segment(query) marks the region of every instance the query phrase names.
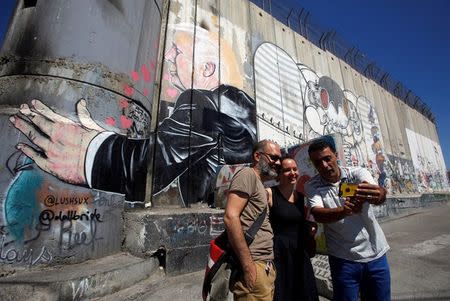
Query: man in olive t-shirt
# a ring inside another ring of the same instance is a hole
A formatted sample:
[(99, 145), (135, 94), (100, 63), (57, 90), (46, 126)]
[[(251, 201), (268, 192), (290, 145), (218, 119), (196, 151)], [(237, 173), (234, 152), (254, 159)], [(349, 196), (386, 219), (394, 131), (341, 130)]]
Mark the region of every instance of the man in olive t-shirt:
[(266, 192), (262, 182), (275, 178), (279, 169), (281, 152), (278, 144), (268, 140), (262, 140), (255, 145), (252, 154), (252, 167), (243, 168), (233, 178), (231, 182), (225, 210), (224, 221), (231, 246), (241, 264), (242, 272), (231, 289), (235, 300), (262, 300), (273, 301), (275, 273), (272, 263), (273, 257), (273, 235), (268, 216), (268, 209), (264, 220), (251, 245), (247, 246), (244, 236), (244, 231), (248, 229), (268, 205)]

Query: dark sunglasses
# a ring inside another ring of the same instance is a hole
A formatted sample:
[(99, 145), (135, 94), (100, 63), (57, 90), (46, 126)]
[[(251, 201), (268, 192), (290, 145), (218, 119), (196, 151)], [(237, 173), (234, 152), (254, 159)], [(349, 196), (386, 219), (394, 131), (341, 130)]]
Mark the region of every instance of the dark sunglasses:
[(265, 155), (270, 158), (271, 161), (276, 162), (281, 159), (280, 156), (276, 155), (269, 154), (264, 152), (260, 152), (260, 153)]

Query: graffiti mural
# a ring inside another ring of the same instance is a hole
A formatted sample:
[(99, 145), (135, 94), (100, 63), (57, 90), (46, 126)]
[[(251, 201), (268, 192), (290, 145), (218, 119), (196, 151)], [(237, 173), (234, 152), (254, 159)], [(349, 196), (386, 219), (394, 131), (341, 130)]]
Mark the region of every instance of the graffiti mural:
[(446, 175), (446, 169), (440, 145), (430, 139), (407, 128), (406, 132), (411, 153), (411, 156), (417, 180), (418, 188), (419, 192), (438, 191), (448, 189), (449, 185)]
[[(128, 203), (143, 204), (148, 190), (147, 177), (150, 165), (154, 168), (152, 188), (155, 199), (162, 196), (171, 198), (181, 205), (205, 200), (214, 192), (216, 168), (222, 164), (238, 164), (250, 161), (251, 150), (256, 137), (256, 113), (254, 100), (241, 90), (243, 86), (235, 56), (225, 41), (220, 42), (222, 54), (218, 57), (219, 37), (202, 27), (182, 24), (173, 25), (173, 41), (165, 53), (166, 88), (162, 93), (170, 97), (161, 100), (156, 133), (151, 132), (151, 98), (156, 72), (157, 43), (150, 46), (153, 56), (129, 72), (129, 76), (121, 83), (121, 93), (107, 92), (108, 106), (99, 106), (99, 100), (88, 97), (70, 101), (76, 110), (72, 111), (44, 98), (21, 104), (19, 109), (9, 117), (11, 132), (20, 139), (8, 139), (15, 142), (15, 148), (5, 160), (5, 166), (10, 172), (10, 181), (5, 189), (1, 212), (2, 242), (1, 262), (32, 264), (56, 262), (62, 258), (72, 257), (81, 260), (94, 257), (112, 246), (120, 247), (119, 236), (112, 241), (110, 236), (115, 228), (120, 233), (122, 202), (115, 200), (123, 194)], [(204, 51), (196, 53), (197, 59), (188, 51), (195, 46)]]
[(357, 98), (351, 91), (343, 90), (339, 86), (334, 80), (327, 76), (320, 76), (308, 67), (302, 64), (298, 64), (300, 71), (305, 82), (303, 95), (305, 95), (305, 120), (304, 127), (305, 137), (309, 140), (324, 135), (336, 133), (342, 137), (344, 153), (344, 158), (346, 165), (351, 166), (364, 165), (366, 149), (363, 139), (363, 128), (360, 114), (357, 108)]
[(218, 166), (216, 173), (215, 189), (214, 194), (214, 207), (225, 208), (226, 204), (227, 196), (231, 180), (237, 172), (241, 170), (241, 169), (250, 164), (240, 164), (238, 165), (224, 165)]
[(287, 147), (298, 144), (303, 138), (303, 100), (301, 88), (301, 79), (299, 70), (291, 57), (283, 50), (271, 43), (264, 43), (257, 48), (255, 55), (254, 65), (255, 75), (255, 89), (257, 105), (259, 140), (264, 139), (271, 139), (277, 142), (283, 147)]
[(388, 159), (386, 167), (390, 178), (390, 193), (395, 194), (411, 194), (419, 192), (419, 187), (416, 174), (414, 168), (413, 162), (411, 160), (402, 158), (392, 155), (388, 155)]
[[(380, 186), (389, 187), (388, 178), (388, 173), (386, 167), (388, 163), (388, 158), (384, 149), (384, 145), (377, 113), (373, 102), (363, 96), (359, 96), (357, 100), (357, 107), (362, 123), (364, 140), (366, 148), (361, 147), (364, 156), (360, 161), (361, 166), (368, 168), (375, 180), (377, 180)], [(352, 95), (351, 92), (347, 91), (347, 96)]]
[[(219, 57), (219, 41), (217, 35), (200, 26), (194, 27), (187, 24), (176, 24), (168, 27), (173, 33), (173, 42), (168, 44), (165, 54), (165, 70), (163, 88), (161, 99), (162, 104), (159, 117), (161, 121), (158, 128), (155, 152), (155, 170), (159, 171), (155, 175), (153, 184), (154, 198), (165, 198), (173, 189), (183, 205), (204, 200), (214, 191), (216, 170), (218, 165), (250, 162), (252, 145), (256, 140), (256, 118), (255, 101), (242, 90), (242, 82), (240, 77), (234, 53), (225, 51), (231, 49), (224, 40), (220, 40), (220, 46), (223, 51)], [(195, 46), (196, 55), (194, 60), (193, 50)], [(219, 58), (221, 58), (221, 67), (219, 70)]]
[(437, 158), (432, 160), (426, 159), (423, 148), (431, 143), (421, 138), (408, 138), (421, 147), (416, 149), (412, 155), (416, 172), (412, 172), (412, 163), (406, 159), (391, 157), (394, 161), (390, 163), (390, 156), (386, 153), (377, 112), (373, 101), (362, 95), (357, 95), (352, 91), (343, 89), (329, 76), (321, 76), (311, 68), (301, 63), (297, 62), (279, 47), (270, 43), (262, 43), (255, 52), (255, 89), (256, 93), (259, 139), (268, 138), (276, 141), (286, 148), (323, 135), (338, 134), (342, 139), (343, 152), (342, 163), (348, 166), (361, 166), (367, 168), (379, 184), (387, 188), (390, 193), (408, 193), (426, 191), (430, 189), (445, 189), (443, 167), (438, 164), (442, 158), (438, 144), (427, 150)]
[(357, 96), (352, 91), (344, 90), (331, 78), (327, 76), (320, 76), (313, 70), (307, 66), (297, 62), (279, 47), (270, 43), (262, 43), (255, 52), (255, 83), (258, 117), (259, 139), (268, 138), (276, 141), (286, 148), (323, 135), (337, 134), (341, 137), (344, 154), (342, 159), (344, 165), (367, 167), (378, 181), (380, 185), (387, 186), (388, 182), (385, 166), (387, 160), (384, 150), (377, 113), (374, 104), (364, 96)]

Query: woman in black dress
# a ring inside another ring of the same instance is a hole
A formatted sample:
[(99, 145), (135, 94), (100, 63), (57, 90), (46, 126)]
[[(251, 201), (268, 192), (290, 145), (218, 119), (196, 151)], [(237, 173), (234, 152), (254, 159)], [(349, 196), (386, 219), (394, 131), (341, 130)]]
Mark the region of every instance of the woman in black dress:
[(268, 188), (268, 198), (270, 209), (270, 219), (274, 234), (274, 242), (275, 264), (277, 276), (275, 282), (275, 291), (274, 300), (279, 301), (302, 300), (318, 300), (318, 297), (314, 274), (309, 256), (306, 250), (306, 242), (309, 235), (313, 235), (313, 230), (308, 222), (305, 221), (304, 208), (304, 196), (294, 190), (299, 176), (298, 169), (295, 160), (288, 158), (283, 158), (281, 162), (281, 169), (278, 178), (280, 185)]

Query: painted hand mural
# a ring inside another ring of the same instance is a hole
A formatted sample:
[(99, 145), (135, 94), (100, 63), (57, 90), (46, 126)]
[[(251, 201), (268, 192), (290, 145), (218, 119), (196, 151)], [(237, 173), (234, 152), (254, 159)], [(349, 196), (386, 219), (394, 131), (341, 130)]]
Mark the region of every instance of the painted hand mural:
[(86, 106), (85, 100), (81, 99), (77, 104), (77, 111), (80, 123), (76, 123), (69, 119), (55, 112), (38, 100), (31, 100), (31, 106), (23, 104), (20, 109), (20, 114), (10, 117), (10, 120), (16, 128), (22, 132), (39, 150), (27, 144), (20, 143), (15, 146), (36, 163), (42, 170), (51, 174), (66, 182), (73, 184), (79, 184), (83, 185), (87, 183), (85, 172), (85, 166), (87, 150), (89, 145), (94, 137), (105, 130), (97, 125), (91, 118)]

